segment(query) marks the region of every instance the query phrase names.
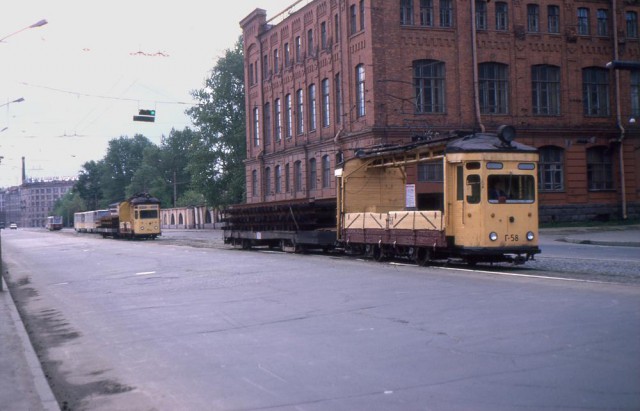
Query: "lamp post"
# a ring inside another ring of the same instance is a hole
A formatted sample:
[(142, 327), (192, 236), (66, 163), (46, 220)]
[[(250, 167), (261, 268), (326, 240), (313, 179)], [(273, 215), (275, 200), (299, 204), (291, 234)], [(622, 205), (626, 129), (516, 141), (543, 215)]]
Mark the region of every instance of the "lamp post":
[(0, 107), (8, 106), (9, 105), (13, 103), (17, 103), (25, 101), (24, 98), (21, 97), (12, 101), (8, 101), (5, 103), (0, 105)]
[(23, 28), (4, 37), (0, 38), (0, 42), (2, 42), (6, 39), (15, 35), (21, 32), (29, 29), (34, 28), (40, 27), (45, 25), (48, 24), (47, 19), (43, 19), (29, 26)]

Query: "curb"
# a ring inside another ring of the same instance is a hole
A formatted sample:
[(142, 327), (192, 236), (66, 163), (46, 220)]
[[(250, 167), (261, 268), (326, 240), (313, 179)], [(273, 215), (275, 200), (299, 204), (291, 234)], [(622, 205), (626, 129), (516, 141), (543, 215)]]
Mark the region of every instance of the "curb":
[(29, 367), (29, 371), (33, 378), (34, 385), (37, 395), (40, 399), (42, 405), (42, 409), (46, 411), (60, 411), (59, 405), (53, 393), (45, 376), (40, 362), (31, 343), (25, 327), (15, 305), (15, 302), (4, 279), (0, 275), (0, 281), (2, 281), (3, 293), (6, 293), (9, 297), (11, 304), (9, 304), (9, 315), (15, 326), (17, 334), (23, 346), (25, 359)]

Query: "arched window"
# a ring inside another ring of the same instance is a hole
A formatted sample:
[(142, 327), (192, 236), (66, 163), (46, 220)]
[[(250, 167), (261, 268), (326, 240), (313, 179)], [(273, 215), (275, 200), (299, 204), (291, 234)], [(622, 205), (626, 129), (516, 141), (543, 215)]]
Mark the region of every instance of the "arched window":
[(554, 146), (544, 146), (539, 149), (538, 187), (540, 191), (564, 191), (564, 149)]
[(364, 64), (360, 64), (356, 66), (356, 107), (357, 117), (362, 117), (366, 115), (365, 106), (365, 68)]
[(547, 65), (533, 65), (531, 68), (532, 94), (532, 106), (533, 114), (542, 116), (549, 115), (560, 115), (560, 68), (555, 66)]
[(329, 155), (324, 155), (322, 158), (322, 187), (324, 188), (328, 188), (330, 187), (331, 177), (330, 160)]
[(317, 175), (316, 164), (316, 160), (315, 158), (311, 158), (308, 163), (309, 189), (312, 190), (317, 188)]
[(504, 64), (490, 62), (479, 64), (479, 96), (481, 109), (481, 113), (486, 114), (508, 114), (508, 66)]
[(178, 223), (179, 225), (183, 225), (184, 223), (184, 221), (182, 213), (179, 213), (178, 220), (179, 220)]
[(266, 196), (270, 195), (271, 191), (271, 171), (270, 167), (266, 167), (264, 174), (264, 179), (265, 179), (264, 183), (265, 187), (265, 191), (264, 195)]
[(607, 147), (602, 146), (587, 148), (587, 170), (588, 188), (590, 191), (607, 190), (613, 190), (613, 175), (611, 154)]
[(415, 108), (417, 113), (445, 113), (445, 63), (433, 60), (418, 60), (413, 63), (416, 106)]
[(276, 165), (274, 173), (275, 181), (275, 192), (277, 193), (281, 193), (282, 179), (281, 167), (280, 165)]

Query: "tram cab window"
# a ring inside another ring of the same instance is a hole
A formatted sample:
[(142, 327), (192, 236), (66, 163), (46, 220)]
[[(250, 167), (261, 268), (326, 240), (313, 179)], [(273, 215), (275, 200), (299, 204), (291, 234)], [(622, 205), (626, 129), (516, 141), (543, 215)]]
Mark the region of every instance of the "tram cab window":
[(533, 203), (535, 200), (535, 188), (534, 177), (530, 175), (521, 175), (505, 174), (503, 175), (489, 175), (487, 183), (487, 196), (489, 203)]
[(149, 219), (156, 218), (158, 217), (158, 213), (157, 210), (151, 209), (153, 210), (141, 210), (141, 215), (139, 216), (143, 219)]
[(481, 191), (480, 186), (480, 182), (481, 180), (479, 175), (473, 174), (467, 176), (466, 184), (467, 202), (471, 204), (476, 204), (480, 202), (480, 195)]

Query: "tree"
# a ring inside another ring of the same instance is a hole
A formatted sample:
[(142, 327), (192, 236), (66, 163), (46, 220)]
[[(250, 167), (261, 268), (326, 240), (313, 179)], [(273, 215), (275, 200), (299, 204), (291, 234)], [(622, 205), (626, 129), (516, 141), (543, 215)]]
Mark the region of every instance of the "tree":
[[(168, 189), (171, 193), (169, 197), (172, 200), (166, 206), (177, 206), (181, 198), (191, 188), (191, 174), (188, 167), (190, 155), (190, 151), (194, 141), (198, 139), (198, 135), (192, 129), (186, 128), (182, 131), (172, 130), (168, 137), (163, 136), (161, 144), (160, 168), (168, 185)], [(205, 203), (204, 197), (201, 195), (202, 201), (199, 205)]]
[(95, 210), (99, 208), (103, 197), (101, 183), (104, 167), (104, 161), (102, 160), (98, 162), (90, 161), (85, 163), (82, 170), (80, 172), (78, 180), (74, 186), (74, 190), (83, 201), (88, 210)]
[(84, 201), (77, 190), (72, 190), (68, 192), (61, 198), (57, 200), (54, 206), (53, 214), (56, 215), (63, 216), (63, 225), (66, 227), (72, 227), (74, 219), (74, 213), (82, 211), (86, 211), (87, 207)]
[(130, 184), (137, 169), (142, 164), (145, 148), (149, 147), (154, 145), (147, 138), (142, 135), (138, 134), (131, 138), (124, 136), (109, 141), (107, 152), (103, 160), (104, 167), (100, 184), (102, 189), (103, 199), (108, 204), (121, 201), (126, 198), (126, 189)]
[(222, 206), (242, 202), (244, 198), (245, 186), (245, 171), (243, 162), (246, 156), (244, 89), (244, 63), (241, 36), (233, 49), (228, 49), (223, 57), (218, 60), (203, 88), (192, 92), (192, 96), (199, 101), (199, 105), (187, 110), (198, 132), (198, 137), (191, 142), (188, 170), (191, 174), (192, 188), (204, 194), (209, 205)]

